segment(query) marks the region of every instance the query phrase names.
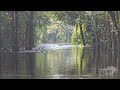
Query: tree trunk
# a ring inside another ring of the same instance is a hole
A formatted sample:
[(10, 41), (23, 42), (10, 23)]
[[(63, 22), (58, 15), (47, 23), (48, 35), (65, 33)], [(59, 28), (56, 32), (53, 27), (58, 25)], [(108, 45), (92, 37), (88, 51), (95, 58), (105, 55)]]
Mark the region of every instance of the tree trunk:
[(34, 22), (33, 24), (34, 16), (34, 12), (32, 11), (30, 12), (29, 23), (29, 48), (28, 46), (29, 50), (33, 50), (32, 49), (34, 46)]
[[(1, 55), (1, 51), (0, 54), (0, 78), (2, 74), (2, 68), (1, 70), (2, 64)], [(0, 29), (0, 52), (1, 50), (1, 28)], [(1, 27), (1, 24), (0, 26)]]
[(14, 41), (15, 37), (14, 36), (15, 31), (14, 24), (14, 11), (12, 11), (11, 14), (12, 19), (11, 23), (12, 29), (12, 37), (13, 43), (12, 44), (13, 52), (15, 52), (15, 44), (14, 46), (15, 42), (14, 44), (15, 39)]
[(25, 37), (25, 50), (28, 50), (29, 40), (29, 12), (26, 12), (27, 19), (26, 24)]
[(116, 21), (116, 26), (118, 27), (116, 27), (118, 34), (118, 48), (117, 51), (118, 49), (117, 53), (118, 52), (117, 56), (118, 54), (118, 75), (120, 78), (120, 31), (118, 26), (119, 22), (119, 18), (118, 11), (116, 11), (116, 19), (115, 23)]
[(112, 48), (112, 35), (110, 27), (110, 19), (108, 15), (108, 30), (109, 34), (110, 46), (111, 50)]
[(18, 52), (19, 50), (18, 37), (18, 11), (15, 11), (15, 43), (14, 41), (15, 45), (15, 52)]
[(81, 36), (82, 38), (83, 45), (86, 46), (84, 35), (83, 33), (81, 21), (79, 23)]
[(0, 29), (0, 52), (1, 50), (1, 27)]
[(11, 21), (12, 27), (13, 34), (12, 32), (13, 36), (12, 34), (13, 38), (13, 52), (18, 52), (19, 50), (19, 49), (18, 45), (19, 47), (18, 42), (18, 11), (12, 11), (11, 13), (12, 19), (12, 23)]
[(113, 37), (114, 45), (114, 59), (113, 63), (114, 61), (113, 65), (116, 66), (117, 62), (117, 51), (118, 53), (117, 48), (117, 37), (115, 33), (113, 33)]
[(76, 24), (76, 41), (78, 45), (78, 33), (77, 35), (78, 24)]
[(108, 13), (109, 13), (111, 18), (113, 22), (114, 27), (118, 30), (118, 28), (116, 20), (116, 15), (115, 11), (108, 11)]

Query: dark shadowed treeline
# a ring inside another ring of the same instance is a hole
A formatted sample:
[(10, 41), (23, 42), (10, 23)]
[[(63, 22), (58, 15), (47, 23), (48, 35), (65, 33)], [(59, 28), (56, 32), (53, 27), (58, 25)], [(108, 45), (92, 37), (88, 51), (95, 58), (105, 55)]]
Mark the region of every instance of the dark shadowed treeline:
[(1, 11), (0, 14), (0, 50), (3, 51), (10, 50), (8, 51), (19, 52), (17, 51), (22, 50), (26, 49), (26, 50), (30, 49), (34, 47), (34, 23), (33, 25), (34, 21), (33, 23), (34, 19), (34, 11), (20, 11), (22, 12), (18, 11)]

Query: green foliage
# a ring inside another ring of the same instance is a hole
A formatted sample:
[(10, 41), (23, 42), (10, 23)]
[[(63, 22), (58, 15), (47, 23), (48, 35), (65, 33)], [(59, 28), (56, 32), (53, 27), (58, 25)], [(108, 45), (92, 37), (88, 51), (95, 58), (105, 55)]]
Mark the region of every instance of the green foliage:
[(71, 42), (74, 46), (74, 44), (77, 45), (80, 41), (80, 39), (77, 39), (77, 36), (75, 31), (74, 31), (71, 38)]
[[(79, 23), (78, 25), (77, 32), (76, 31), (76, 26), (75, 26), (71, 39), (71, 43), (74, 44), (82, 44), (82, 39), (80, 29)], [(83, 33), (86, 33), (85, 22), (82, 26), (83, 27), (82, 30), (83, 28)]]
[[(105, 45), (110, 42), (113, 43), (113, 34), (115, 31), (117, 41), (118, 43), (118, 30), (117, 30), (113, 27), (117, 27), (113, 24), (116, 24), (118, 27), (120, 18), (118, 17), (117, 17), (117, 11), (114, 11), (114, 13), (112, 13), (116, 20), (110, 19), (112, 18), (107, 11), (35, 11), (34, 19), (33, 23), (34, 22), (33, 26), (35, 27), (34, 34), (34, 41), (35, 45), (37, 45), (41, 43), (66, 43), (79, 44), (83, 44), (82, 36), (80, 31), (80, 27), (78, 23), (82, 24), (82, 29), (86, 44), (92, 46), (94, 41), (94, 38), (95, 40), (97, 36), (100, 37), (100, 43)], [(1, 48), (8, 49), (12, 49), (13, 45), (13, 38), (12, 19), (12, 11), (1, 11), (0, 14), (0, 28)], [(31, 24), (30, 23), (32, 22), (29, 22), (29, 16), (31, 11), (19, 11), (18, 14), (18, 27), (19, 31), (18, 32), (19, 44), (19, 48), (24, 49), (26, 45), (27, 41), (25, 40), (29, 39), (28, 32), (29, 34), (29, 29), (27, 32), (27, 23)], [(77, 33), (76, 30), (76, 24), (78, 24)], [(120, 12), (118, 12), (118, 15), (119, 17)]]

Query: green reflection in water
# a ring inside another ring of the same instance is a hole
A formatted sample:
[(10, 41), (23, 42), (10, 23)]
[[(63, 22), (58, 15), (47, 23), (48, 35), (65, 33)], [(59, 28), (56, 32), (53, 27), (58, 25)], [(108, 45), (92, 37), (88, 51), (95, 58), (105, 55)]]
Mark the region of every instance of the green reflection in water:
[(37, 72), (38, 72), (43, 76), (48, 76), (49, 78), (49, 75), (74, 75), (78, 76), (84, 72), (86, 71), (86, 61), (84, 57), (84, 52), (83, 48), (77, 47), (73, 48), (64, 50), (59, 50), (54, 52), (50, 52), (38, 53), (36, 55), (36, 62)]

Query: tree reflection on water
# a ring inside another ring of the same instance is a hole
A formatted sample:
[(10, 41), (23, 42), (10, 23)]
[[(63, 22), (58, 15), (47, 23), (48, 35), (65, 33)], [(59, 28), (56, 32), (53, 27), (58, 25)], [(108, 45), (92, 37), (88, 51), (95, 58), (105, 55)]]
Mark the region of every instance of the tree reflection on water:
[[(99, 73), (100, 69), (105, 68), (109, 66), (113, 66), (118, 69), (118, 72), (120, 71), (119, 68), (120, 64), (119, 66), (118, 56), (117, 58), (114, 54), (114, 51), (106, 50), (100, 48), (98, 51), (98, 49), (86, 48), (81, 48), (77, 47), (75, 48), (67, 49), (55, 51), (53, 52), (35, 53), (20, 53), (0, 52), (0, 78), (3, 79), (9, 78), (18, 79), (36, 79), (34, 78), (42, 79), (40, 78), (46, 79), (44, 78), (53, 79), (62, 79), (60, 78), (69, 79), (82, 79), (87, 78), (85, 79), (96, 78), (110, 78), (108, 77), (103, 77), (99, 76)], [(119, 73), (116, 73), (113, 78), (119, 78)]]

